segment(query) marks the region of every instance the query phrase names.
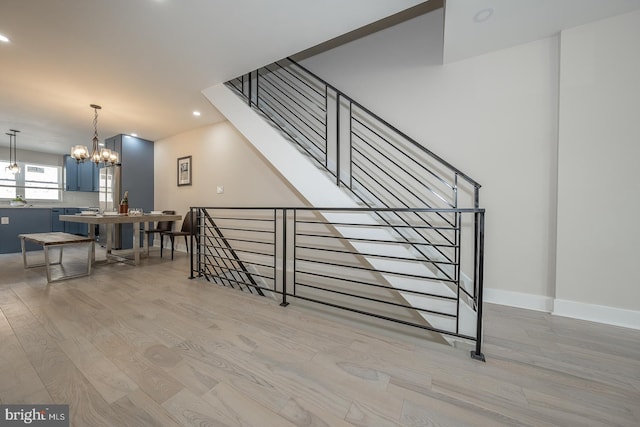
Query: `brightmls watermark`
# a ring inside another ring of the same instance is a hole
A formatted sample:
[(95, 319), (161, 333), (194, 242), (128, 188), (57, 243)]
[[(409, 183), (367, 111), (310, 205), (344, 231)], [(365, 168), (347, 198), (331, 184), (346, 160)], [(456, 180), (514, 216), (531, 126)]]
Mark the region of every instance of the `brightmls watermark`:
[(30, 426), (43, 427), (69, 427), (69, 405), (22, 405), (13, 404), (9, 405), (0, 405), (0, 427)]

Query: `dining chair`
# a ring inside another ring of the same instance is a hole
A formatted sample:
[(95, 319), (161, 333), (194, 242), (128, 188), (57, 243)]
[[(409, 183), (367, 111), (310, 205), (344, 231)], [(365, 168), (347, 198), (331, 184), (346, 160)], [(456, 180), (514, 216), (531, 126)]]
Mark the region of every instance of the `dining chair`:
[[(149, 255), (149, 249), (151, 245), (151, 236), (155, 234), (159, 234), (161, 246), (162, 249), (164, 237), (162, 233), (168, 232), (173, 230), (174, 221), (158, 221), (154, 227), (144, 231), (148, 242), (147, 247), (147, 255)], [(176, 211), (172, 210), (165, 210), (161, 213), (166, 214), (174, 215)], [(161, 253), (162, 256), (162, 250)]]
[[(171, 257), (172, 261), (174, 258), (175, 236), (184, 236), (188, 254), (192, 252), (193, 248), (189, 249), (189, 240), (188, 238), (191, 234), (196, 232), (195, 225), (196, 227), (196, 219), (195, 212), (190, 212), (185, 215), (180, 231), (167, 231), (162, 233), (162, 236), (169, 236), (171, 244)], [(161, 258), (162, 256), (163, 246), (161, 242)]]

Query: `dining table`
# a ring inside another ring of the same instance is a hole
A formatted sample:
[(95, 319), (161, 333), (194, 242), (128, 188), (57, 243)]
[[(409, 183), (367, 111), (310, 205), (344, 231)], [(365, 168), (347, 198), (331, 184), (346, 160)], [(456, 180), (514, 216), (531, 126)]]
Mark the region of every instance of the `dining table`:
[[(128, 214), (108, 213), (105, 214), (95, 213), (89, 214), (60, 215), (59, 220), (64, 221), (87, 224), (88, 228), (88, 234), (95, 242), (95, 225), (106, 224), (106, 252), (107, 260), (114, 260), (122, 262), (128, 262), (139, 266), (141, 257), (140, 242), (139, 243), (141, 229), (151, 229), (154, 222), (161, 221), (177, 221), (182, 219), (181, 215), (163, 213), (159, 214), (145, 213), (132, 215)], [(114, 233), (114, 226), (117, 224), (127, 224), (129, 223), (133, 225), (133, 255), (132, 259), (112, 252), (112, 236)], [(142, 248), (146, 254), (148, 251), (148, 242), (144, 237)], [(95, 264), (95, 246), (92, 251), (91, 260), (92, 264)], [(150, 228), (142, 228), (146, 226)]]

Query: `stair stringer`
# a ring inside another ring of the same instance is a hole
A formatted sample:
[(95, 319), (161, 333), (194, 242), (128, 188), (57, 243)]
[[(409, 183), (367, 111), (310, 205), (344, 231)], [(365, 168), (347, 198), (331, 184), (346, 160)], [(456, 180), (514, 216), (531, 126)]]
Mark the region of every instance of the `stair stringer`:
[[(304, 154), (284, 136), (259, 115), (244, 101), (229, 88), (222, 83), (201, 91), (205, 96), (234, 126), (312, 206), (326, 207), (359, 208), (360, 204), (337, 186), (313, 160)], [(405, 261), (387, 260), (372, 256), (362, 255), (373, 268), (391, 273), (381, 273), (391, 287), (398, 289), (408, 289), (425, 292), (425, 286), (429, 293), (446, 297), (456, 297), (455, 292), (446, 284), (438, 280), (419, 280), (395, 276), (392, 272), (415, 274), (417, 276), (433, 276), (433, 272), (423, 264), (410, 263)], [(417, 310), (431, 327), (475, 337), (476, 329), (476, 312), (460, 297), (457, 328), (454, 320)], [(390, 255), (395, 257), (412, 258), (413, 254), (409, 249), (396, 245), (389, 245), (349, 240), (350, 244), (362, 254)], [(407, 303), (416, 308), (453, 313), (450, 306), (445, 307), (442, 299), (419, 295), (398, 290)], [(366, 234), (366, 238), (391, 241), (398, 240), (389, 232), (382, 229), (364, 230), (360, 227), (335, 226), (345, 239), (356, 239)], [(365, 213), (354, 213), (326, 212), (322, 215), (331, 223), (350, 222), (377, 225), (377, 219), (372, 215)], [(457, 340), (450, 336), (442, 335), (451, 344)]]

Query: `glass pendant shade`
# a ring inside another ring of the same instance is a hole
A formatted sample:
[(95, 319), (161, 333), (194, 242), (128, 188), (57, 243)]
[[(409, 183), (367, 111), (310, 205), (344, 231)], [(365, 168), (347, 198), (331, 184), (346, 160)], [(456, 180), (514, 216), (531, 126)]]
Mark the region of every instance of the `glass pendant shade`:
[(104, 163), (108, 163), (111, 155), (111, 150), (110, 150), (106, 148), (102, 148), (100, 152), (101, 158)]
[(10, 165), (5, 168), (6, 171), (15, 175), (16, 174), (20, 172), (20, 167), (14, 161), (14, 163)]
[(115, 151), (111, 151), (109, 161), (110, 162), (112, 166), (113, 165), (117, 164), (119, 161), (119, 156), (117, 152)]
[(89, 152), (86, 146), (82, 145), (76, 145), (71, 148), (71, 157), (75, 159), (78, 162), (82, 162), (86, 159), (90, 157)]
[(97, 143), (96, 143), (91, 155), (90, 160), (93, 162), (97, 165), (102, 161), (102, 157), (101, 153), (98, 149), (97, 147)]

